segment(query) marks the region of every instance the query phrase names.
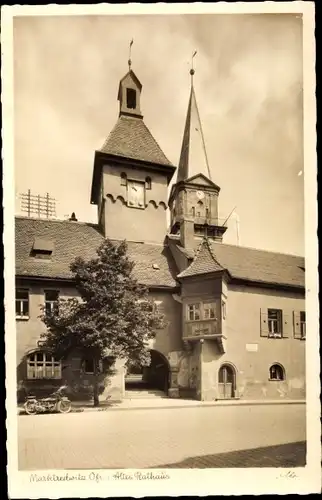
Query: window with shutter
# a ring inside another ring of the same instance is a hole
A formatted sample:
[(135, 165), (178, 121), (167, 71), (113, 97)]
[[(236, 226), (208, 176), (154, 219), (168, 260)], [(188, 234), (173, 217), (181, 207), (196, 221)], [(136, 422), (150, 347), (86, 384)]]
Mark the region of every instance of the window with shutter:
[(266, 308), (265, 310), (261, 309), (260, 312), (260, 335), (263, 337), (268, 337), (268, 332), (269, 334), (268, 327), (268, 316)]
[(283, 318), (282, 335), (283, 338), (287, 338), (290, 336), (291, 328), (291, 320), (289, 315), (287, 314), (283, 314)]
[(305, 339), (306, 337), (306, 318), (305, 311), (293, 311), (293, 330), (294, 338), (299, 339)]
[[(268, 309), (267, 312), (268, 320), (267, 318), (268, 328), (268, 336), (271, 338), (280, 338), (282, 337), (283, 329), (283, 317), (282, 310), (276, 309)], [(286, 324), (287, 326), (287, 321)]]

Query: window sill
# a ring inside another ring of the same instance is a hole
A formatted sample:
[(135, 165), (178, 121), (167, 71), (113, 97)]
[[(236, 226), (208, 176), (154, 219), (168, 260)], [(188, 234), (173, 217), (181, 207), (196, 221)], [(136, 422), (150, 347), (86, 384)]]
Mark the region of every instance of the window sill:
[(27, 321), (31, 318), (28, 316), (16, 316), (16, 320), (21, 321)]
[(61, 378), (27, 378), (28, 382), (40, 382), (38, 381), (45, 382), (43, 381), (52, 382), (57, 382), (62, 380), (62, 376)]
[(285, 380), (283, 379), (268, 379), (269, 382), (285, 382)]
[(281, 335), (279, 334), (273, 335), (275, 334), (269, 334), (268, 337), (270, 339), (281, 339), (286, 338)]

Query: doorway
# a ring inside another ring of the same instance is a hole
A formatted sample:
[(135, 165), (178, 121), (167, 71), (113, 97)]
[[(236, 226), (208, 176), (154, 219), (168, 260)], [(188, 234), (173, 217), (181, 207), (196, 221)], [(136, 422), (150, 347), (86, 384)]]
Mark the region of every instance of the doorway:
[(219, 369), (218, 378), (218, 390), (220, 399), (230, 399), (235, 397), (236, 389), (236, 374), (235, 370), (231, 365), (225, 364)]
[(129, 360), (127, 364), (127, 369), (125, 377), (125, 391), (128, 392), (128, 395), (140, 392), (141, 397), (146, 397), (149, 393), (162, 392), (163, 396), (167, 395), (169, 386), (169, 377), (170, 371), (168, 362), (164, 355), (157, 351), (151, 349), (150, 353), (151, 357), (151, 361), (149, 366), (142, 366), (134, 360), (133, 361)]

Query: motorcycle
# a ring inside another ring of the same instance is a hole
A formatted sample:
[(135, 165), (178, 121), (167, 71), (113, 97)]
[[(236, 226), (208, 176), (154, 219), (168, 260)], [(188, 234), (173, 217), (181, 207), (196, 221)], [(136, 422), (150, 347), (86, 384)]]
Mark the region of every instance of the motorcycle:
[(45, 398), (37, 399), (34, 395), (27, 396), (24, 406), (25, 411), (29, 415), (33, 415), (39, 413), (52, 412), (65, 413), (69, 413), (71, 410), (71, 402), (68, 397), (64, 396), (63, 392), (66, 388), (66, 386), (61, 386), (58, 390), (51, 394), (49, 397)]

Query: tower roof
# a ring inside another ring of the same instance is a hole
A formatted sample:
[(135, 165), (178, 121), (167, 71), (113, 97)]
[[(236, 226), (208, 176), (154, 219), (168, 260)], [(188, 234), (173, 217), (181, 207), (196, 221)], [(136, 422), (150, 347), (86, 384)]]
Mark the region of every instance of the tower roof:
[[(192, 79), (191, 84), (191, 89), (185, 125), (177, 177), (177, 182), (186, 180), (190, 177), (200, 173), (204, 174), (207, 178), (211, 179), (210, 171), (203, 132), (201, 121), (197, 104), (195, 92)], [(191, 72), (191, 76), (193, 79), (193, 72)]]
[(179, 278), (189, 277), (201, 274), (206, 274), (219, 271), (223, 271), (225, 270), (218, 262), (211, 246), (211, 242), (205, 237), (200, 244), (198, 249), (192, 262), (189, 267), (179, 274), (178, 277)]
[(141, 161), (145, 161), (162, 165), (170, 166), (171, 162), (167, 158), (154, 138), (142, 119), (136, 117), (121, 115), (113, 129), (100, 150), (103, 153), (120, 156)]

